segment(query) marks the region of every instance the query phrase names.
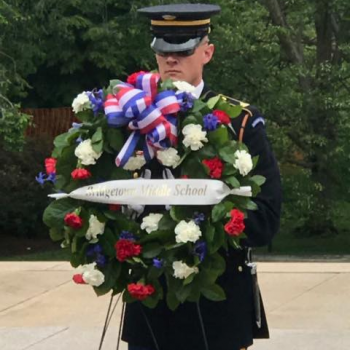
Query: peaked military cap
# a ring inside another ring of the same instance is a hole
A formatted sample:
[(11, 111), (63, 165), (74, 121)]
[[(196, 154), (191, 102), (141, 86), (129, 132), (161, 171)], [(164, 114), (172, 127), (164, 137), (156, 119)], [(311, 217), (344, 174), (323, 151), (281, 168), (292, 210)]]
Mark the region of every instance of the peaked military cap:
[(216, 5), (204, 4), (175, 4), (171, 5), (164, 5), (142, 8), (137, 11), (151, 19), (151, 30), (154, 37), (151, 47), (157, 54), (176, 53), (181, 53), (184, 55), (191, 55), (204, 37), (210, 33), (210, 18), (221, 11), (220, 7)]

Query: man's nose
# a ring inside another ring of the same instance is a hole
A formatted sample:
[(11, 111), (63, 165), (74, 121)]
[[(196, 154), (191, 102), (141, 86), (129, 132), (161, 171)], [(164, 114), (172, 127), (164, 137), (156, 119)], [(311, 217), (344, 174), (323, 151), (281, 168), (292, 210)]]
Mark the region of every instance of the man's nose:
[(173, 65), (177, 63), (178, 61), (177, 56), (176, 58), (176, 54), (172, 53), (169, 53), (166, 57), (166, 63), (169, 64)]

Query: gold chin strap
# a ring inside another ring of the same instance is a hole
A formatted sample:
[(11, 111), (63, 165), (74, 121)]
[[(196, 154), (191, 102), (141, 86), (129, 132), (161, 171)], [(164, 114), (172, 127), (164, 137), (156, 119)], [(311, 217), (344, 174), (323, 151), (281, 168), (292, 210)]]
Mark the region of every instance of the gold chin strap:
[(151, 25), (154, 26), (199, 26), (203, 25), (210, 24), (210, 19), (206, 19), (202, 20), (188, 21), (166, 20), (151, 20)]

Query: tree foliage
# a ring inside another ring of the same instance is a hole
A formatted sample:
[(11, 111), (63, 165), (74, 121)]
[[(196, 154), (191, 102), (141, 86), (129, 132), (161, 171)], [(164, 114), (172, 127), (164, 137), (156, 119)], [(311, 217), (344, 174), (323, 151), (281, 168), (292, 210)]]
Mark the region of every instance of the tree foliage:
[[(281, 164), (285, 183), (287, 208), (290, 214), (297, 213), (307, 232), (334, 231), (330, 208), (334, 200), (348, 196), (349, 192), (346, 181), (349, 177), (349, 144), (347, 140), (350, 132), (349, 112), (350, 70), (350, 3), (346, 0), (213, 0), (208, 2), (221, 4), (222, 14), (213, 18), (214, 29), (211, 38), (216, 46), (215, 58), (206, 71), (205, 79), (214, 90), (257, 105), (267, 118), (269, 133)], [(77, 92), (106, 85), (111, 77), (124, 77), (128, 73), (141, 69), (155, 69), (155, 61), (149, 46), (151, 38), (148, 30), (149, 24), (135, 12), (139, 7), (183, 1), (157, 0), (116, 1), (112, 0), (67, 0), (58, 2), (51, 0), (8, 0), (0, 4), (1, 50), (0, 75), (5, 67), (7, 80), (5, 96), (24, 101), (27, 106), (53, 106), (70, 105), (72, 99)], [(24, 80), (28, 81), (31, 90), (25, 85)], [(23, 100), (23, 91), (29, 95)], [(306, 183), (302, 186), (297, 185), (301, 181)]]

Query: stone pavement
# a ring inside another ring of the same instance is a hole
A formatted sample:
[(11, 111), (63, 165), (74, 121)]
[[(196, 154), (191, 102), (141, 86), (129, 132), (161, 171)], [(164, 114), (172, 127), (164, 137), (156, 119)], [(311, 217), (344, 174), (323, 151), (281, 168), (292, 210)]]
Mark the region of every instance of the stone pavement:
[[(89, 286), (75, 285), (71, 280), (72, 270), (67, 262), (0, 262), (0, 350), (69, 350), (73, 349), (90, 350), (97, 350), (109, 299), (108, 297), (97, 298)], [(256, 341), (251, 350), (350, 350), (350, 262), (259, 262), (259, 280), (266, 306), (272, 339)], [(117, 308), (105, 340), (103, 350), (116, 350), (117, 334), (121, 308)], [(127, 350), (126, 344), (121, 344), (120, 350)]]

